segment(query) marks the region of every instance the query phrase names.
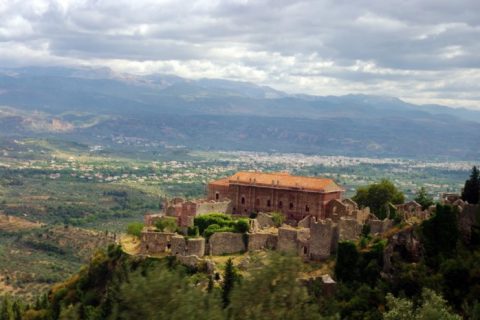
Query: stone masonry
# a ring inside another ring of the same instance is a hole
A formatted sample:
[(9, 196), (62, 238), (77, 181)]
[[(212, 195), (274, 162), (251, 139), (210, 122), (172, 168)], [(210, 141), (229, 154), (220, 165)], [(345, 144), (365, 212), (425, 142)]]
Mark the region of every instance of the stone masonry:
[(331, 219), (326, 219), (328, 220), (312, 221), (310, 227), (309, 256), (311, 260), (318, 260), (327, 259), (335, 249), (336, 243), (334, 243), (334, 239), (336, 238), (335, 233), (339, 231), (336, 226)]
[(215, 233), (210, 236), (209, 243), (209, 255), (222, 255), (227, 254), (238, 253), (246, 251), (247, 247), (245, 242), (245, 236), (239, 233), (225, 232), (221, 232), (219, 233)]

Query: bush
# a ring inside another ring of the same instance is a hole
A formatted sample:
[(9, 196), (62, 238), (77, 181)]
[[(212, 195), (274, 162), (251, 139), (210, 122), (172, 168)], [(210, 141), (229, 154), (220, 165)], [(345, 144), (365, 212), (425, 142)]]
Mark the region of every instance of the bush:
[(234, 228), (233, 227), (223, 226), (223, 227), (216, 224), (212, 224), (205, 230), (203, 234), (206, 239), (207, 237), (207, 239), (213, 234), (219, 232), (235, 232)]
[(248, 220), (242, 219), (234, 220), (231, 216), (224, 214), (220, 214), (214, 213), (212, 214), (208, 214), (196, 217), (194, 220), (194, 224), (198, 229), (200, 234), (207, 238), (209, 238), (213, 233), (220, 232), (229, 232), (244, 233), (249, 230), (249, 225)]
[(161, 218), (155, 222), (155, 226), (159, 231), (164, 232), (174, 232), (178, 230), (177, 219), (174, 217), (163, 217)]
[(140, 237), (143, 227), (143, 223), (137, 222), (136, 222), (129, 224), (127, 227), (127, 234), (134, 236), (138, 238)]
[(188, 236), (194, 237), (198, 237), (200, 234), (198, 226), (194, 226), (192, 227), (188, 227), (187, 232)]
[(359, 257), (359, 254), (356, 247), (354, 243), (349, 241), (345, 241), (338, 243), (337, 255), (335, 267), (335, 275), (338, 281), (352, 281), (356, 279), (356, 269)]
[(285, 215), (281, 213), (277, 212), (272, 212), (271, 215), (273, 221), (276, 227), (280, 227), (283, 223), (285, 220)]
[(248, 232), (249, 228), (249, 224), (247, 220), (245, 219), (241, 219), (237, 220), (235, 225), (234, 228), (235, 232), (240, 233), (244, 233)]

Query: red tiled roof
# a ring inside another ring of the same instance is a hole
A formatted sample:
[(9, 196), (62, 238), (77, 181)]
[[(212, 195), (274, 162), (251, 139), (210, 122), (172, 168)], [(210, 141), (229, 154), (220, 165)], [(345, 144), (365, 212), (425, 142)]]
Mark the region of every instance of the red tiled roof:
[(229, 178), (229, 184), (253, 184), (260, 186), (283, 188), (293, 188), (310, 191), (333, 192), (344, 191), (341, 187), (336, 184), (332, 179), (326, 178), (307, 177), (301, 176), (294, 176), (287, 173), (280, 172), (276, 173), (250, 172), (238, 172)]
[(230, 185), (229, 184), (229, 178), (223, 178), (221, 179), (209, 182), (209, 185), (226, 186)]

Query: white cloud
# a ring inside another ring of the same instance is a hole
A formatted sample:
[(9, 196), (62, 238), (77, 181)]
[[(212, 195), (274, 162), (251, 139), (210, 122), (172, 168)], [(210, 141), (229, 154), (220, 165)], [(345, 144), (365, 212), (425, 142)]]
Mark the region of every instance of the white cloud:
[(462, 105), (480, 108), (478, 93), (480, 80), (480, 2), (472, 0), (449, 1), (445, 0), (393, 1), (373, 0), (365, 1), (307, 0), (294, 2), (282, 0), (233, 1), (115, 0), (38, 0), (28, 1), (0, 0), (0, 64), (4, 66), (25, 65), (58, 65), (65, 64), (107, 66), (118, 71), (134, 73), (170, 73), (193, 78), (209, 77), (251, 81), (290, 92), (302, 92), (322, 95), (356, 93), (387, 94), (418, 102), (447, 102), (452, 105)]

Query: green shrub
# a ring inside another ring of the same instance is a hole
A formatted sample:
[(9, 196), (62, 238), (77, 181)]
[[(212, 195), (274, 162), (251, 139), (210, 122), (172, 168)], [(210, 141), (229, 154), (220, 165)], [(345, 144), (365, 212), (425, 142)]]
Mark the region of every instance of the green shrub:
[(202, 215), (194, 218), (194, 226), (198, 226), (200, 234), (204, 234), (204, 231), (211, 225), (215, 224), (223, 227), (226, 226), (231, 226), (235, 223), (231, 217), (229, 215), (217, 213), (212, 213), (210, 214)]
[(174, 232), (178, 230), (177, 219), (174, 217), (163, 217), (155, 221), (155, 226), (159, 231), (164, 232)]
[(213, 233), (220, 232), (229, 232), (244, 233), (249, 230), (249, 224), (247, 219), (242, 219), (234, 220), (231, 216), (224, 214), (213, 213), (196, 217), (194, 220), (194, 224), (198, 229), (199, 233), (208, 239)]
[(249, 224), (248, 220), (244, 219), (241, 219), (237, 220), (235, 225), (234, 228), (235, 232), (240, 233), (244, 233), (248, 232), (249, 228)]
[(132, 222), (134, 223), (130, 223), (127, 227), (127, 234), (134, 236), (139, 238), (141, 234), (143, 227), (143, 223), (137, 222)]
[(235, 232), (234, 227), (224, 226), (223, 227), (216, 224), (212, 224), (205, 230), (203, 234), (207, 239), (213, 234), (219, 232)]
[(194, 237), (198, 237), (200, 234), (198, 226), (194, 226), (192, 227), (188, 227), (187, 232), (188, 236)]
[(280, 227), (283, 223), (285, 220), (285, 215), (281, 213), (277, 212), (273, 212), (272, 214), (271, 212), (272, 219), (276, 227)]

